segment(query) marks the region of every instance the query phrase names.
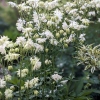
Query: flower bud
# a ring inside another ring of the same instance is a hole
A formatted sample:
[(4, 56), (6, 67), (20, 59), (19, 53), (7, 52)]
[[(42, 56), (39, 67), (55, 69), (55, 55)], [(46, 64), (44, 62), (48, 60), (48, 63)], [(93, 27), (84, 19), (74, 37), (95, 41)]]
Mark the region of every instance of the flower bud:
[(14, 88), (16, 87), (12, 86), (9, 88), (14, 91), (16, 89)]
[(58, 33), (56, 33), (56, 37), (59, 38), (60, 36), (60, 34)]
[(48, 52), (48, 48), (46, 48), (45, 50), (46, 54)]
[(14, 68), (12, 66), (8, 66), (8, 70), (10, 71)]
[(19, 52), (19, 48), (15, 48), (15, 52)]
[(66, 30), (66, 33), (70, 33), (70, 29), (68, 27)]
[(21, 100), (19, 97), (18, 100)]
[(60, 34), (64, 33), (64, 31), (62, 30), (60, 30)]
[(14, 49), (10, 49), (10, 52), (14, 52)]
[(44, 7), (44, 2), (42, 1), (39, 2), (39, 7), (43, 7), (42, 8)]
[(66, 49), (68, 46), (69, 45), (65, 43), (64, 45)]
[(51, 20), (54, 21), (55, 21), (55, 17), (51, 17)]
[(72, 31), (72, 34), (74, 34), (74, 31)]
[(34, 95), (38, 96), (37, 95), (40, 93), (36, 90), (34, 90)]
[(18, 46), (18, 44), (16, 43), (14, 43), (14, 47)]
[(52, 25), (52, 21), (48, 21), (47, 24), (48, 28), (49, 27)]
[(0, 90), (0, 100), (2, 96), (2, 92)]
[(39, 38), (39, 36), (40, 35), (36, 34), (36, 38)]
[(21, 86), (21, 90), (24, 90), (24, 86)]
[(28, 27), (34, 28), (33, 27), (33, 26), (30, 22), (28, 25)]

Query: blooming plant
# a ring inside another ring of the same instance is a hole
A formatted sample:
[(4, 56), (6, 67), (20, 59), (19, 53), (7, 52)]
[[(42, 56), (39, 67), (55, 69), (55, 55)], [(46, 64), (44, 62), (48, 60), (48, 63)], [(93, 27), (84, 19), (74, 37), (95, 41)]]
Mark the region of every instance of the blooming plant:
[[(76, 76), (72, 69), (68, 75), (63, 75), (64, 69), (59, 69), (56, 63), (57, 59), (60, 55), (60, 53), (67, 51), (70, 47), (75, 48), (71, 55), (73, 60), (74, 59), (78, 60), (78, 65), (79, 64), (84, 64), (86, 71), (91, 68), (92, 74), (96, 69), (98, 70), (100, 66), (100, 50), (98, 46), (93, 48), (90, 46), (84, 46), (85, 38), (85, 32), (91, 22), (95, 21), (96, 22), (100, 21), (99, 15), (100, 17), (100, 1), (96, 0), (86, 1), (78, 0), (63, 2), (60, 0), (47, 1), (37, 0), (23, 0), (20, 2), (8, 2), (10, 6), (18, 9), (20, 16), (16, 24), (16, 27), (21, 34), (15, 41), (11, 41), (7, 36), (1, 36), (0, 41), (1, 64), (3, 69), (4, 77), (0, 78), (0, 96), (1, 100), (57, 100), (91, 100), (92, 98), (90, 94), (93, 92), (100, 93), (100, 92), (88, 87), (90, 86), (89, 81), (90, 81), (88, 75), (84, 75), (80, 78)], [(8, 68), (8, 72), (5, 72), (5, 68), (9, 67)], [(77, 67), (77, 62), (74, 63)], [(73, 69), (77, 69), (75, 66)], [(96, 18), (94, 21), (94, 16)]]

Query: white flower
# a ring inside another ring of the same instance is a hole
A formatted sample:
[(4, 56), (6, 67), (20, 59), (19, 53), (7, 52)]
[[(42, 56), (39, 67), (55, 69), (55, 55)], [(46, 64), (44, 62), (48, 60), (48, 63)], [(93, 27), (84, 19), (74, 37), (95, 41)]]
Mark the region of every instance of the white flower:
[(14, 43), (11, 41), (6, 41), (4, 45), (5, 45), (6, 48), (13, 48), (14, 47)]
[(91, 22), (87, 19), (82, 19), (82, 21), (81, 19), (82, 23), (87, 25)]
[(1, 36), (0, 41), (0, 45), (2, 45), (10, 39), (6, 36)]
[(18, 76), (23, 78), (24, 77), (27, 75), (29, 71), (27, 70), (29, 69), (24, 69), (22, 70), (18, 69), (17, 74)]
[(17, 60), (19, 58), (20, 54), (13, 53), (9, 53), (5, 55), (5, 60), (12, 61), (13, 60)]
[(20, 46), (24, 46), (26, 44), (26, 40), (25, 37), (19, 36), (21, 37), (17, 37), (16, 44), (18, 44)]
[(46, 59), (45, 62), (46, 65), (51, 64), (51, 60)]
[(22, 3), (17, 6), (20, 12), (24, 12), (23, 11), (27, 12), (27, 14), (31, 14), (29, 13), (32, 8), (31, 7), (26, 5), (26, 3)]
[(24, 28), (23, 31), (24, 36), (25, 34), (25, 37), (31, 36), (33, 29), (30, 27), (26, 28)]
[(40, 22), (47, 22), (46, 16), (43, 12), (43, 14), (40, 14), (40, 18), (38, 18), (42, 21)]
[(33, 78), (33, 79), (29, 81), (29, 80), (26, 81), (24, 85), (25, 85), (25, 88), (28, 88), (26, 89), (31, 88), (34, 86), (37, 86), (39, 78), (38, 80), (38, 76), (37, 78)]
[(4, 93), (5, 93), (6, 100), (7, 99), (8, 99), (12, 98), (13, 94), (12, 95), (13, 91), (10, 89), (6, 89)]
[(24, 47), (24, 49), (29, 50), (31, 50), (34, 46), (34, 44), (32, 40), (30, 39), (29, 38)]
[(69, 80), (65, 80), (61, 81), (62, 84), (66, 84), (68, 81)]
[(38, 6), (38, 4), (39, 0), (27, 0), (29, 1), (25, 2), (34, 8), (37, 8)]
[(46, 1), (45, 4), (44, 4), (46, 9), (50, 10), (56, 7), (57, 5), (58, 7), (58, 0), (54, 0), (50, 2)]
[(32, 70), (36, 70), (40, 69), (41, 65), (41, 63), (37, 57), (33, 58), (35, 59), (31, 58), (30, 59), (32, 66)]
[(88, 16), (95, 16), (96, 15), (95, 11), (90, 11), (92, 12), (88, 12)]
[(33, 19), (34, 23), (39, 23), (39, 16), (37, 12), (35, 10), (33, 13)]
[(32, 91), (35, 93), (33, 94), (37, 96), (39, 92), (36, 90)]
[(40, 52), (44, 50), (44, 47), (43, 46), (36, 43), (34, 43), (35, 51), (35, 53)]
[(100, 8), (100, 0), (99, 3), (96, 4), (96, 8)]
[(37, 37), (36, 42), (41, 43), (42, 43), (46, 42), (46, 38), (38, 38)]
[(17, 7), (17, 4), (13, 2), (8, 2), (8, 4), (12, 7)]
[(54, 25), (54, 21), (53, 23), (50, 19), (47, 23), (47, 26), (51, 27), (49, 26)]
[(5, 46), (3, 45), (1, 45), (0, 48), (0, 53), (2, 54), (6, 54)]
[(32, 82), (34, 86), (36, 86), (39, 80), (38, 77), (36, 77), (30, 81)]
[(72, 21), (71, 22), (69, 26), (70, 28), (80, 30), (80, 26), (78, 22)]
[(40, 69), (41, 65), (41, 62), (39, 61), (37, 61), (34, 66), (33, 69), (33, 70), (37, 70)]
[(84, 39), (85, 34), (80, 34), (80, 36), (79, 37), (81, 41), (85, 41), (85, 37)]
[(75, 40), (75, 35), (77, 34), (72, 34), (68, 37), (70, 38), (66, 40), (67, 43), (72, 42), (73, 42), (74, 38)]
[(9, 74), (5, 76), (5, 80), (7, 81), (11, 80), (11, 74), (10, 76)]
[(32, 85), (31, 85), (29, 80), (27, 80), (24, 85), (25, 85), (25, 88), (29, 89), (27, 88), (32, 88)]
[(54, 37), (52, 33), (48, 30), (47, 30), (45, 31), (41, 34), (41, 35), (46, 37), (47, 39), (52, 38)]
[(40, 28), (40, 20), (39, 15), (35, 10), (33, 13), (33, 20), (35, 24), (35, 29), (39, 30)]
[(71, 10), (70, 10), (69, 14), (71, 14), (75, 15), (77, 13), (78, 9), (73, 9)]
[(55, 74), (51, 76), (52, 79), (56, 81), (58, 81), (62, 79), (62, 76), (58, 75), (59, 74)]
[(64, 22), (62, 23), (62, 27), (65, 31), (68, 27), (68, 26), (66, 22)]
[(24, 25), (26, 21), (23, 19), (19, 18), (16, 24), (16, 26), (18, 30), (18, 31), (22, 31), (24, 27)]
[(57, 46), (58, 42), (56, 39), (50, 39), (50, 43), (53, 45)]
[(100, 22), (100, 18), (98, 18), (98, 22)]
[(54, 12), (54, 17), (55, 15), (58, 19), (58, 21), (57, 19), (58, 23), (62, 20), (63, 16), (63, 14), (60, 10), (56, 9)]
[(3, 81), (5, 80), (0, 78), (0, 88), (4, 88), (6, 85), (6, 81)]

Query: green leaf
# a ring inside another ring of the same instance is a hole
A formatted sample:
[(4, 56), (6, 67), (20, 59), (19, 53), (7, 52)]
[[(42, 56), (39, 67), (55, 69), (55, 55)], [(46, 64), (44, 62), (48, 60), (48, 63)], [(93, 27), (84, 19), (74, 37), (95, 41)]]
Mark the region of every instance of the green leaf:
[[(9, 81), (11, 83), (15, 85), (18, 85), (20, 82), (20, 80), (18, 78), (14, 77), (15, 78), (11, 78), (13, 79)], [(24, 84), (24, 81), (22, 80), (21, 79), (21, 86), (25, 85)]]
[(92, 93), (96, 93), (100, 94), (100, 91), (95, 89), (87, 89), (89, 90), (84, 90), (78, 95), (81, 96), (87, 96), (91, 94)]
[(77, 96), (82, 90), (84, 81), (83, 78), (78, 81), (80, 82), (78, 82), (76, 87), (77, 87), (75, 92)]

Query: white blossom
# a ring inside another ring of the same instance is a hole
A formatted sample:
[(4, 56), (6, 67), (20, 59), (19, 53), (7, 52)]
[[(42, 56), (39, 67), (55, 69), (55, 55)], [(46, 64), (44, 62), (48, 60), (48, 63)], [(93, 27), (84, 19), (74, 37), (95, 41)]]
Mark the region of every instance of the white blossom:
[(34, 46), (34, 44), (32, 40), (30, 39), (28, 39), (24, 47), (24, 49), (29, 50), (31, 50)]
[(41, 66), (41, 63), (37, 57), (33, 58), (35, 59), (31, 58), (30, 59), (32, 66), (32, 70), (39, 70)]
[(4, 93), (5, 93), (6, 100), (7, 99), (8, 99), (12, 98), (13, 94), (13, 91), (10, 89), (6, 89)]
[(83, 24), (89, 24), (91, 22), (89, 20), (84, 18), (84, 19), (81, 20)]
[(43, 45), (42, 45), (35, 43), (34, 42), (35, 52), (35, 53), (43, 51), (44, 49)]
[(24, 46), (26, 44), (26, 40), (25, 37), (19, 36), (21, 37), (17, 37), (16, 41), (16, 45), (17, 44), (20, 46)]
[(95, 11), (90, 11), (89, 13), (88, 11), (88, 16), (95, 16), (96, 15)]
[(68, 27), (68, 26), (66, 22), (64, 22), (62, 23), (62, 27), (65, 31)]
[(41, 35), (46, 37), (47, 39), (52, 38), (54, 37), (52, 33), (48, 30), (47, 30), (45, 31), (41, 34)]
[(8, 2), (8, 4), (12, 7), (17, 7), (17, 4), (13, 2)]
[(19, 58), (20, 54), (14, 53), (9, 53), (5, 55), (5, 60), (12, 61), (13, 60), (17, 60)]
[(0, 88), (4, 88), (6, 85), (6, 81), (2, 78), (0, 78)]
[(71, 34), (67, 40), (66, 41), (67, 43), (72, 42), (73, 42), (74, 38), (75, 40), (75, 35), (77, 34)]
[(85, 36), (84, 38), (85, 34), (80, 34), (79, 38), (80, 38), (81, 41), (85, 41)]
[(46, 42), (46, 38), (38, 38), (37, 37), (36, 42), (41, 43), (42, 43)]
[(51, 64), (51, 60), (46, 59), (45, 62), (46, 65)]
[(26, 68), (22, 70), (18, 69), (17, 74), (18, 76), (23, 78), (24, 76), (25, 78), (29, 71), (28, 70), (28, 68), (27, 70)]
[(46, 1), (44, 5), (45, 5), (45, 9), (51, 10), (57, 6), (59, 5), (58, 2), (58, 0), (54, 0), (50, 2)]
[(33, 13), (33, 19), (34, 23), (39, 23), (39, 16), (37, 12), (35, 10)]
[(24, 11), (27, 12), (27, 14), (31, 14), (29, 13), (28, 13), (32, 8), (31, 7), (26, 5), (26, 3), (22, 3), (17, 6), (17, 7), (21, 13), (22, 12)]
[(37, 86), (39, 78), (38, 80), (38, 77), (35, 78), (33, 78), (33, 79), (29, 81), (29, 80), (26, 81), (24, 85), (26, 86), (24, 87), (28, 89), (29, 88), (33, 88), (31, 87)]
[(27, 2), (25, 2), (31, 6), (31, 7), (36, 8), (38, 7), (39, 0), (27, 0)]
[(11, 75), (9, 74), (7, 75), (5, 75), (5, 80), (7, 81), (11, 80)]
[(56, 16), (58, 20), (57, 21), (58, 24), (62, 19), (63, 18), (63, 14), (60, 10), (56, 9), (54, 12), (54, 16)]
[(6, 54), (5, 46), (3, 45), (1, 45), (0, 48), (0, 53), (2, 54)]
[(59, 74), (55, 74), (51, 76), (52, 79), (56, 81), (58, 81), (62, 79), (62, 76), (58, 75)]
[(18, 30), (19, 31), (23, 31), (24, 25), (26, 21), (23, 19), (19, 18), (16, 24), (16, 26)]
[(57, 46), (58, 42), (56, 39), (50, 39), (50, 44)]

